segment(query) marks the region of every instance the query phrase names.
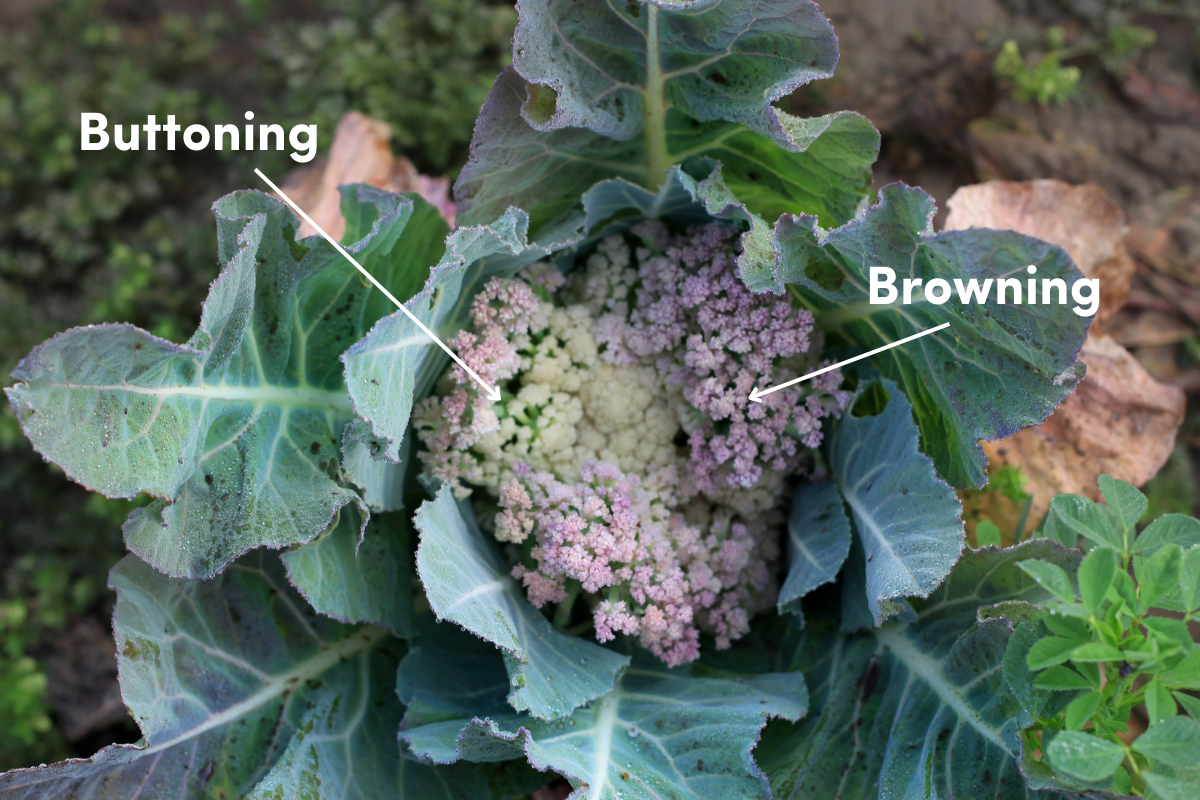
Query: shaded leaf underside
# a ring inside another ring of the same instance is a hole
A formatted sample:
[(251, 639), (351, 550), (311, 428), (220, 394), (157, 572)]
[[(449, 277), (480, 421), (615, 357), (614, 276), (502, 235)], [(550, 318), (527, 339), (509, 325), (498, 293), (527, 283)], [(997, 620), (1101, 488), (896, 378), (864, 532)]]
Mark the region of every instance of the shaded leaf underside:
[(667, 670), (647, 656), (624, 673), (613, 691), (562, 720), (544, 721), (508, 715), (436, 723), (404, 732), (402, 737), (416, 753), (441, 764), (462, 759), (481, 762), (524, 757), (537, 769), (551, 769), (568, 777), (574, 789), (572, 799), (607, 800), (671, 797), (711, 800), (766, 796), (767, 786), (751, 752), (766, 721), (773, 717), (795, 720), (804, 714), (808, 699), (802, 674), (765, 674), (746, 681), (690, 677), (685, 670)]
[(630, 659), (586, 640), (558, 632), (525, 598), (522, 589), (510, 575), (494, 545), (485, 539), (469, 510), (461, 509), (449, 487), (443, 485), (435, 500), (423, 503), (414, 522), (421, 535), (416, 565), (430, 605), (439, 619), (452, 621), (504, 650), (512, 688), (509, 700), (513, 707), (544, 719), (560, 717), (607, 692)]

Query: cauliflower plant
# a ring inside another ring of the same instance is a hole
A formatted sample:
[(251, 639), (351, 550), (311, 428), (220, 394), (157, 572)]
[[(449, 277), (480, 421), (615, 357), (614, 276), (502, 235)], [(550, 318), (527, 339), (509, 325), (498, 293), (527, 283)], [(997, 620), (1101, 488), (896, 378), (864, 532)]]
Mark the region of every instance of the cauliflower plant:
[(419, 456), (432, 473), (452, 483), (461, 498), (483, 489), (480, 506), (497, 539), (517, 546), (513, 575), (522, 581), (534, 606), (557, 603), (565, 620), (580, 596), (586, 598), (597, 638), (603, 642), (625, 632), (672, 666), (697, 658), (701, 631), (713, 634), (720, 649), (747, 632), (752, 614), (772, 604), (777, 590), (778, 531), (787, 477), (804, 467), (821, 439), (820, 420), (843, 411), (848, 400), (837, 371), (750, 403), (750, 390), (778, 383), (812, 365), (813, 323), (810, 312), (794, 308), (786, 298), (750, 293), (736, 274), (736, 229), (720, 221), (673, 236), (661, 223), (647, 221), (627, 235), (610, 235), (567, 280), (550, 263), (539, 263), (514, 280), (494, 280), (473, 300), (473, 330), (461, 332), (452, 342), (467, 364), (503, 390), (502, 401), (492, 406), (460, 368), (454, 368), (415, 413), (416, 430), (427, 449)]

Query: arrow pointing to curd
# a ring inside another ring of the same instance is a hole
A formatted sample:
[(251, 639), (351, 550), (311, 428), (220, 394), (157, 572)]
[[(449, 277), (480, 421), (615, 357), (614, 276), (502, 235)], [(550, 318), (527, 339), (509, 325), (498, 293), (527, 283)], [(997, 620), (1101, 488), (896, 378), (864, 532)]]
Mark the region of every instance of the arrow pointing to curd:
[(950, 323), (946, 322), (933, 328), (920, 332), (884, 346), (834, 364), (792, 380), (761, 391), (756, 388), (750, 393), (749, 398), (751, 402), (761, 403), (764, 396), (828, 372), (843, 366), (877, 354), (927, 335), (949, 327)]
[(385, 296), (390, 300), (435, 343), (442, 349), (474, 380), (480, 385), (491, 402), (498, 402), (501, 398), (500, 389), (491, 387), (438, 337), (431, 331), (342, 247), (319, 226), (292, 200), (256, 167), (255, 173), (298, 214), (307, 222), (345, 258), (352, 264)]

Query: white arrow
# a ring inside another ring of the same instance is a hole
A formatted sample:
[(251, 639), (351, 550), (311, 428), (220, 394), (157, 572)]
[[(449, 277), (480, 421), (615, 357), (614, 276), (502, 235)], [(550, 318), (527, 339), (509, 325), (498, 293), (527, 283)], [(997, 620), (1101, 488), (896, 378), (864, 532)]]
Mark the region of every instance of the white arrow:
[(360, 271), (371, 283), (400, 309), (415, 324), (440, 347), (482, 387), (490, 402), (498, 402), (501, 398), (500, 388), (492, 388), (456, 354), (431, 331), (411, 312), (331, 237), (319, 226), (292, 200), (258, 169), (254, 172), (267, 184), (344, 257)]
[(763, 396), (820, 375), (846, 365), (871, 356), (949, 327), (950, 323), (946, 322), (933, 328), (918, 333), (876, 349), (834, 364), (792, 380), (761, 391), (756, 388), (750, 393), (749, 398), (752, 402), (761, 403)]

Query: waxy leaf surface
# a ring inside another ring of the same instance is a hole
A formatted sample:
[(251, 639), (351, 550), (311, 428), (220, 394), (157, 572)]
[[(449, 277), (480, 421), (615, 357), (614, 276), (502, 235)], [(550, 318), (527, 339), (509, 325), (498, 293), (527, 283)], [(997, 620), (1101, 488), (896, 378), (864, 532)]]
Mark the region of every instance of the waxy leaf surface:
[[(1003, 438), (1023, 428), (1041, 423), (1072, 390), (1084, 373), (1083, 363), (1075, 360), (1092, 318), (1077, 315), (1070, 304), (1014, 304), (1011, 288), (1005, 305), (997, 303), (996, 278), (1019, 279), (1024, 290), (1029, 265), (1035, 266), (1037, 279), (1062, 279), (1069, 289), (1082, 275), (1061, 248), (1011, 232), (976, 229), (933, 234), (931, 222), (935, 209), (931, 198), (921, 190), (894, 184), (882, 188), (879, 201), (860, 217), (835, 230), (823, 231), (812, 216), (782, 216), (775, 225), (774, 240), (777, 253), (775, 276), (817, 313), (819, 326), (865, 352), (948, 322), (951, 327), (882, 353), (870, 361), (883, 375), (899, 384), (914, 407), (923, 452), (932, 457), (941, 475), (956, 487), (984, 485), (986, 460), (978, 441)], [(910, 305), (902, 302), (904, 279), (947, 280), (954, 293), (943, 305), (931, 303), (921, 291), (913, 292)], [(895, 270), (898, 293), (893, 303), (870, 304), (869, 268), (881, 266)], [(993, 280), (988, 303), (961, 303), (954, 281)]]
[(276, 555), (260, 551), (240, 558), (217, 578), (205, 581), (170, 579), (131, 555), (113, 570), (110, 583), (119, 595), (114, 619), (123, 697), (145, 736), (139, 744), (108, 746), (93, 757), (0, 775), (0, 798), (26, 800), (73, 797), (79, 800), (128, 800), (135, 797), (193, 799), (216, 797), (288, 798), (311, 797), (323, 800), (374, 800), (381, 797), (462, 800), (526, 793), (542, 781), (521, 764), (435, 766), (401, 758), (395, 736), (404, 710), (393, 689), (402, 644), (374, 626), (348, 626), (316, 615), (290, 587)]
[[(132, 798), (139, 792), (148, 797), (196, 797), (208, 795), (245, 796), (276, 766), (283, 753), (318, 746), (327, 757), (321, 768), (326, 779), (350, 779), (362, 789), (328, 796), (372, 798), (371, 790), (397, 785), (394, 750), (374, 743), (379, 731), (397, 725), (402, 708), (391, 692), (391, 677), (398, 661), (397, 643), (375, 627), (353, 627), (318, 618), (289, 586), (276, 556), (261, 552), (245, 556), (216, 579), (205, 581), (170, 579), (130, 555), (112, 571), (111, 584), (119, 593), (114, 621), (123, 696), (145, 739), (137, 745), (111, 745), (91, 759), (14, 772), (0, 778), (0, 797), (35, 798), (68, 795), (83, 798)], [(378, 705), (378, 711), (364, 716), (361, 709)]]
[(413, 596), (415, 590), (415, 566), (411, 550), (412, 526), (408, 514), (395, 512), (372, 515), (360, 537), (362, 526), (357, 509), (343, 507), (335, 524), (315, 540), (281, 555), (289, 580), (318, 612), (347, 623), (367, 622), (387, 629), (399, 636), (410, 635), (414, 628)]
[(566, 128), (544, 132), (531, 128), (519, 114), (531, 87), (511, 68), (498, 78), (477, 122), (471, 158), (454, 186), (463, 221), (478, 222), (497, 216), (511, 205), (528, 209), (534, 230), (570, 211), (588, 188), (605, 179), (620, 178), (644, 187), (659, 187), (669, 166), (707, 157), (723, 163), (726, 183), (756, 217), (773, 220), (783, 213), (811, 213), (832, 227), (849, 220), (870, 186), (870, 166), (878, 155), (879, 135), (869, 121), (855, 113), (841, 112), (813, 119), (799, 119), (776, 111), (792, 140), (791, 151), (778, 149), (768, 138), (729, 121), (701, 123), (674, 109), (665, 111), (662, 164), (650, 164), (644, 137), (615, 140), (582, 128)]
[(494, 218), (511, 204), (528, 210), (535, 229), (572, 207), (588, 186), (617, 176), (647, 187), (661, 186), (667, 167), (706, 155), (726, 165), (726, 180), (754, 214), (773, 220), (785, 211), (817, 214), (827, 226), (844, 223), (870, 187), (870, 166), (878, 155), (879, 135), (865, 118), (847, 111), (802, 121), (770, 105), (806, 82), (831, 75), (837, 59), (837, 41), (827, 20), (810, 0), (776, 0), (752, 4), (702, 0), (683, 4), (646, 0), (623, 3), (582, 0), (531, 0), (519, 4), (513, 66), (499, 78), (478, 119), (470, 159), (454, 189), (461, 216), (470, 224)]
[(885, 380), (883, 384), (889, 395), (886, 406), (876, 416), (860, 417), (848, 412), (839, 423), (831, 442), (829, 460), (836, 484), (849, 509), (865, 557), (867, 605), (877, 625), (895, 610), (887, 601), (903, 597), (926, 597), (939, 585), (956, 562), (965, 542), (965, 531), (961, 517), (961, 505), (952, 489), (938, 477), (930, 459), (918, 451), (918, 433), (909, 402), (893, 383)]
[[(343, 354), (345, 380), (357, 414), (369, 424), (354, 432), (377, 452), (378, 457), (398, 462), (414, 402), (427, 392), (449, 362), (449, 356), (405, 314), (398, 310), (380, 320), (363, 339), (357, 342)], [(469, 323), (469, 310), (473, 298), (492, 277), (509, 277), (524, 266), (565, 245), (566, 241), (547, 248), (526, 241), (528, 217), (518, 209), (510, 209), (490, 225), (460, 228), (447, 238), (444, 256), (429, 273), (423, 289), (406, 302), (407, 309), (445, 342)], [(572, 234), (563, 234), (567, 242), (573, 241)]]
[(801, 484), (794, 493), (788, 525), (788, 546), (789, 562), (788, 573), (778, 599), (779, 613), (801, 614), (800, 599), (819, 586), (834, 581), (849, 553), (852, 533), (837, 486), (833, 482), (821, 484)]
[[(354, 408), (344, 386), (338, 356), (364, 333), (384, 307), (359, 273), (322, 238), (295, 243), (296, 218), (280, 201), (259, 192), (238, 192), (215, 203), (221, 271), (204, 305), (200, 328), (186, 345), (176, 345), (124, 324), (71, 329), (38, 347), (13, 372), (19, 383), (7, 391), (24, 431), (38, 450), (83, 485), (117, 498), (145, 492), (159, 499), (132, 514), (124, 529), (129, 549), (159, 569), (178, 577), (210, 577), (244, 551), (263, 545), (278, 547), (307, 542), (328, 526), (340, 507), (363, 501), (338, 471), (344, 428), (354, 420)], [(352, 186), (342, 197), (355, 232), (370, 230), (349, 248), (378, 279), (402, 292), (446, 226), (417, 200)], [(350, 477), (375, 485), (371, 495), (387, 508), (395, 499), (371, 474), (372, 463), (361, 462)]]

